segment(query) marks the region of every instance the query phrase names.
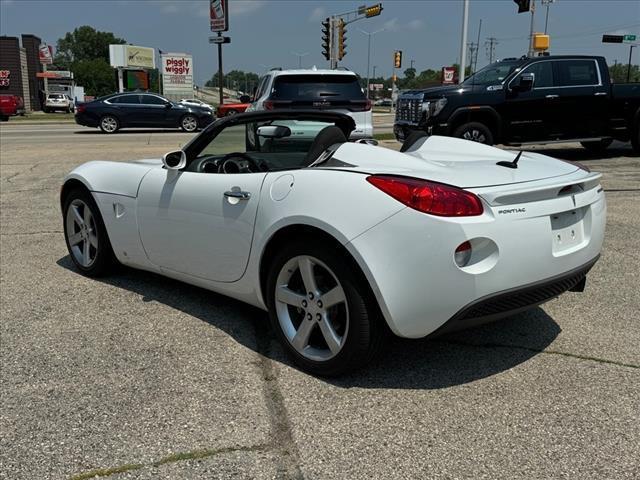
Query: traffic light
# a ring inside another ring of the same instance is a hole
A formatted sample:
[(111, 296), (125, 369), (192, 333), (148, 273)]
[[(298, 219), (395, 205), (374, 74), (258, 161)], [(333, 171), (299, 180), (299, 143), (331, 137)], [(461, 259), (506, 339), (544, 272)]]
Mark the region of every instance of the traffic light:
[(394, 54), (394, 67), (397, 68), (401, 68), (402, 64), (402, 51), (395, 51)]
[(341, 60), (346, 54), (346, 42), (345, 44), (346, 38), (346, 29), (344, 20), (340, 19), (338, 25), (338, 59)]
[(322, 53), (326, 60), (331, 60), (331, 22), (330, 18), (326, 18), (324, 22), (322, 22), (322, 49), (323, 49)]
[(374, 5), (366, 8), (365, 11), (366, 18), (374, 17), (375, 16), (380, 15), (383, 8), (381, 3)]
[(531, 8), (531, 0), (514, 0), (514, 1), (518, 6), (518, 13), (530, 12)]

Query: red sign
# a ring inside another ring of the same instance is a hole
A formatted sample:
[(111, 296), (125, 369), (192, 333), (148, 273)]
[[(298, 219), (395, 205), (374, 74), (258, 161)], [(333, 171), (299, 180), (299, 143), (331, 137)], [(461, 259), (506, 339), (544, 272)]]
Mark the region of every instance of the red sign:
[(210, 0), (210, 26), (212, 32), (222, 32), (228, 30), (228, 0)]
[(455, 83), (455, 79), (456, 69), (453, 67), (443, 67), (442, 70), (442, 84), (453, 84)]
[(39, 50), (39, 59), (40, 63), (45, 64), (52, 64), (53, 62), (53, 51), (51, 46), (47, 45), (40, 45)]
[(10, 71), (8, 70), (0, 70), (0, 87), (8, 87), (10, 84)]

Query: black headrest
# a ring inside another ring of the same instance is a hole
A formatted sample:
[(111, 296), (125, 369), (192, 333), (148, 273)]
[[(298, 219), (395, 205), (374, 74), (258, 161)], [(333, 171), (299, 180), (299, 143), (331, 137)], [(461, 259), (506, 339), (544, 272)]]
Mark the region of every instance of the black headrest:
[(400, 152), (405, 152), (409, 150), (418, 140), (429, 135), (423, 130), (413, 130), (408, 136), (403, 143), (401, 147)]
[(306, 160), (308, 165), (317, 159), (321, 153), (331, 146), (337, 143), (344, 143), (348, 141), (341, 129), (334, 125), (330, 125), (320, 130), (307, 153)]

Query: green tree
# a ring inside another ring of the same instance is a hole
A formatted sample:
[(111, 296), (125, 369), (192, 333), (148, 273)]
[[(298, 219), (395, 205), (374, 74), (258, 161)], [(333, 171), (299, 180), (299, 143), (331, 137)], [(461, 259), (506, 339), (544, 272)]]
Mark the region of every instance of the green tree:
[(93, 27), (87, 26), (82, 26), (77, 28), (72, 32), (68, 32), (65, 36), (57, 41), (55, 58), (54, 63), (59, 66), (66, 68), (70, 67), (74, 62), (85, 60), (92, 60), (100, 58), (104, 59), (108, 64), (109, 60), (109, 44), (127, 44), (126, 40), (116, 37), (113, 33), (97, 31)]
[[(73, 72), (77, 84), (85, 87), (85, 91), (88, 95), (101, 96), (116, 91), (115, 70), (109, 64), (109, 44), (125, 44), (126, 40), (116, 37), (112, 32), (100, 32), (89, 26), (82, 26), (77, 28), (72, 32), (67, 32), (64, 37), (57, 40), (56, 51), (54, 62), (56, 67)], [(157, 78), (155, 82), (157, 92)]]
[(416, 69), (414, 68), (408, 68), (404, 70), (404, 75), (406, 79), (411, 80), (415, 78), (416, 76)]
[[(617, 63), (609, 66), (610, 76), (613, 83), (625, 83), (627, 80), (628, 64), (623, 64)], [(631, 65), (629, 80), (631, 82), (640, 82), (640, 65)]]
[[(245, 72), (241, 70), (231, 70), (231, 71), (223, 75), (223, 80), (225, 89), (228, 86), (233, 89), (237, 89), (251, 95), (253, 87), (257, 86), (260, 77), (255, 73), (251, 72)], [(205, 83), (205, 87), (214, 88), (218, 87), (218, 71), (212, 77), (212, 78)]]
[(87, 95), (100, 96), (115, 92), (115, 70), (101, 57), (96, 59), (75, 61), (71, 66), (77, 84), (83, 86)]

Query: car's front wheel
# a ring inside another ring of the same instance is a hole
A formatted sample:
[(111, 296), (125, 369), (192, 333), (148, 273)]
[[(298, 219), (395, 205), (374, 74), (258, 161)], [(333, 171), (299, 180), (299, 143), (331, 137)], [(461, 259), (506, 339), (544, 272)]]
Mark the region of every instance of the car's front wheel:
[(117, 118), (111, 115), (104, 115), (100, 120), (99, 126), (102, 132), (110, 134), (117, 132), (120, 127), (119, 122)]
[(99, 276), (105, 274), (117, 263), (99, 210), (91, 194), (86, 190), (78, 188), (70, 192), (65, 199), (63, 204), (64, 220), (63, 226), (67, 247), (72, 260), (76, 267), (83, 273), (89, 276)]
[(494, 140), (493, 135), (490, 129), (482, 123), (478, 122), (470, 122), (460, 126), (454, 131), (453, 136), (459, 138), (488, 145), (494, 145)]
[(274, 259), (269, 272), (266, 293), (270, 319), (277, 336), (287, 352), (296, 363), (304, 369), (314, 374), (332, 376), (360, 367), (369, 361), (380, 348), (384, 329), (375, 301), (368, 287), (356, 270), (355, 266), (336, 249), (321, 243), (308, 241), (288, 244)]
[(198, 127), (198, 121), (196, 117), (192, 115), (185, 115), (181, 120), (180, 125), (181, 129), (187, 132), (195, 132)]

